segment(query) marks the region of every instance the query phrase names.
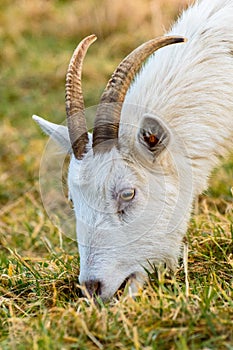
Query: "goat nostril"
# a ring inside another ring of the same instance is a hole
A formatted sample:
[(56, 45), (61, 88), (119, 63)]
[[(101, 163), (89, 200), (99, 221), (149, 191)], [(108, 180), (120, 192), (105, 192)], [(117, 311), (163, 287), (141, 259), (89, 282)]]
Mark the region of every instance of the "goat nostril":
[(90, 280), (85, 282), (84, 283), (84, 284), (86, 288), (88, 293), (91, 297), (95, 296), (99, 296), (101, 293), (101, 282), (98, 280)]

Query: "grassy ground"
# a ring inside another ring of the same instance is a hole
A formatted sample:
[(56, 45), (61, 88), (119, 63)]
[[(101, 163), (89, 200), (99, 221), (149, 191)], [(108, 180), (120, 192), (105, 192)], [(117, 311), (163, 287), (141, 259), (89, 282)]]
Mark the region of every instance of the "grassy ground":
[(38, 188), (39, 163), (46, 139), (31, 120), (31, 114), (37, 113), (55, 122), (62, 122), (64, 118), (64, 78), (71, 52), (82, 37), (93, 32), (97, 34), (99, 39), (90, 49), (84, 66), (84, 91), (87, 106), (95, 104), (110, 74), (121, 58), (140, 43), (162, 32), (188, 1), (170, 0), (151, 1), (147, 0), (89, 1), (1, 0), (0, 5), (0, 116), (1, 120), (0, 135), (0, 204), (0, 349), (149, 349), (226, 349), (233, 350), (233, 310), (232, 287), (233, 247), (232, 243), (233, 231), (232, 197), (229, 190), (233, 183), (233, 159), (232, 155), (213, 175), (209, 192), (200, 198), (199, 213), (194, 216), (188, 230), (189, 254), (189, 276), (190, 288), (188, 297), (185, 288), (184, 274), (182, 266), (175, 276), (169, 277), (162, 272), (152, 274), (145, 289), (139, 293), (137, 300), (130, 299), (125, 293), (119, 301), (114, 300), (110, 304), (95, 306), (92, 301), (82, 298), (77, 283), (79, 260), (75, 242), (59, 233), (47, 217), (42, 205)]

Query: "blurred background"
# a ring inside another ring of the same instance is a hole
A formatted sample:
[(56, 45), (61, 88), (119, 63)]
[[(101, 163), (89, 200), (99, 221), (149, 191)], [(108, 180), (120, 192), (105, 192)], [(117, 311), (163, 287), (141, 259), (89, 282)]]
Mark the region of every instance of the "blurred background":
[[(65, 76), (67, 67), (73, 51), (81, 39), (87, 35), (94, 33), (98, 36), (98, 41), (90, 47), (84, 63), (83, 78), (83, 88), (86, 107), (97, 104), (102, 91), (107, 81), (114, 69), (124, 56), (143, 42), (163, 33), (168, 30), (173, 22), (190, 1), (186, 0), (98, 0), (73, 1), (59, 0), (0, 0), (0, 149), (0, 242), (5, 240), (5, 245), (10, 238), (18, 247), (23, 243), (26, 250), (28, 233), (35, 237), (40, 230), (51, 233), (54, 229), (47, 219), (43, 209), (38, 188), (39, 166), (42, 153), (47, 139), (33, 122), (31, 118), (32, 114), (37, 114), (56, 123), (62, 123), (65, 118), (64, 93)], [(220, 172), (221, 181), (215, 177), (213, 181), (213, 186), (210, 193), (214, 196), (224, 195), (229, 196), (229, 176), (232, 175), (233, 161), (229, 160), (224, 166)], [(28, 240), (28, 250), (32, 241)]]

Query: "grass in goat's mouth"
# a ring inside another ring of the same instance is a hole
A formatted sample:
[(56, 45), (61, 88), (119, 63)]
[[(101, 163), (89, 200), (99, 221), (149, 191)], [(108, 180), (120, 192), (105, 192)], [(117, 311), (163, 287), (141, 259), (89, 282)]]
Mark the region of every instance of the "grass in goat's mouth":
[(130, 279), (130, 277), (127, 277), (120, 286), (115, 294), (117, 298), (121, 298), (120, 297), (125, 291), (125, 289)]
[(119, 301), (119, 298), (123, 295), (127, 295), (130, 287), (130, 285), (135, 278), (135, 274), (133, 273), (129, 275), (123, 282), (120, 286), (115, 294), (115, 296)]

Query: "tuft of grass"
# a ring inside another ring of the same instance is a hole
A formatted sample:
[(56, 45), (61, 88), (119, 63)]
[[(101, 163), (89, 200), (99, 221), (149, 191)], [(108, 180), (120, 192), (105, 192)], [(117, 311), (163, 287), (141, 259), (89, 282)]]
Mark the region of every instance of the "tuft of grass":
[(0, 258), (0, 349), (50, 349), (167, 349), (176, 350), (233, 349), (233, 334), (232, 327), (233, 313), (232, 290), (233, 246), (233, 201), (230, 189), (233, 185), (233, 159), (231, 155), (213, 174), (210, 188), (206, 194), (200, 197), (198, 212), (191, 220), (187, 237), (189, 246), (189, 293), (187, 293), (182, 263), (175, 276), (168, 276), (165, 271), (156, 271), (149, 275), (148, 284), (138, 294), (136, 300), (131, 299), (125, 291), (120, 298), (104, 305), (100, 301), (97, 305), (82, 296), (77, 280), (79, 264), (76, 242), (66, 237), (53, 226), (43, 209), (38, 188), (38, 176), (40, 160), (46, 140), (31, 120), (31, 114), (37, 113), (55, 122), (63, 122), (65, 113), (64, 104), (64, 83), (66, 70), (72, 51), (81, 38), (93, 32), (98, 35), (99, 40), (88, 52), (84, 65), (84, 92), (87, 107), (96, 103), (111, 73), (120, 60), (140, 43), (162, 33), (163, 26), (168, 27), (178, 13), (190, 1), (182, 0), (134, 0), (113, 2), (108, 0), (94, 1), (37, 0), (33, 1), (2, 0), (0, 4), (0, 88), (1, 101), (0, 108)]

